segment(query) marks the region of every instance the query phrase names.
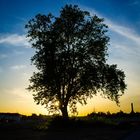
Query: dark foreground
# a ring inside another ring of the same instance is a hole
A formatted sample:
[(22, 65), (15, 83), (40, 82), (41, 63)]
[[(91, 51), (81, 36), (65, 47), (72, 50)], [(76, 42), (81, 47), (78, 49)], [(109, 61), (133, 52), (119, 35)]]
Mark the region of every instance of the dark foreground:
[(138, 129), (137, 129), (129, 134), (129, 135), (126, 136), (124, 140), (140, 140), (140, 128)]
[(90, 124), (90, 125), (86, 123), (78, 123), (78, 125), (73, 124), (71, 125), (72, 122), (69, 123), (68, 126), (64, 124), (64, 123), (60, 121), (58, 125), (57, 122), (54, 122), (51, 127), (41, 129), (42, 126), (41, 126), (44, 122), (40, 125), (36, 124), (35, 122), (21, 123), (0, 124), (0, 140), (60, 140), (58, 139), (65, 140), (124, 140), (128, 135), (136, 130), (140, 126), (136, 124), (129, 124), (124, 123), (117, 125), (112, 125), (98, 123)]
[(60, 140), (58, 139), (65, 140), (100, 140), (118, 140), (123, 138), (128, 132), (127, 130), (120, 130), (109, 128), (99, 128), (95, 129), (87, 128), (81, 128), (83, 129), (75, 130), (64, 130), (46, 131), (46, 132), (29, 129), (10, 129), (5, 131), (1, 131), (0, 134), (0, 139), (3, 140)]

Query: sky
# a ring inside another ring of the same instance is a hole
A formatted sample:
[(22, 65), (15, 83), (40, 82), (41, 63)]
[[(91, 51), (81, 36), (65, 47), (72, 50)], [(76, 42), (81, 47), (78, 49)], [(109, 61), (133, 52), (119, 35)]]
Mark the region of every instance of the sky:
[(47, 110), (44, 106), (36, 105), (33, 99), (32, 93), (26, 90), (29, 84), (29, 79), (35, 69), (35, 68), (31, 63), (30, 58), (34, 55), (34, 51), (28, 41), (26, 37), (27, 31), (25, 28), (25, 26), (29, 20), (39, 13), (44, 14), (52, 13), (53, 15), (58, 16), (59, 14), (59, 10), (66, 4), (74, 4), (79, 6), (83, 10), (89, 11), (92, 15), (96, 14), (99, 18), (104, 18), (104, 23), (108, 25), (108, 32), (107, 34), (110, 38), (108, 49), (109, 56), (107, 62), (107, 63), (112, 64), (117, 64), (119, 69), (121, 69), (125, 72), (126, 78), (127, 90), (125, 90), (125, 94), (120, 98), (120, 106), (117, 106), (115, 102), (103, 98), (99, 95), (93, 97), (93, 99), (89, 100), (87, 105), (83, 106), (78, 105), (78, 109), (79, 115), (85, 115), (94, 111), (97, 112), (106, 112), (110, 111), (111, 113), (120, 111), (121, 110), (125, 112), (131, 112), (130, 105), (132, 102), (134, 105), (134, 111), (140, 112), (140, 1), (138, 0), (73, 0), (11, 0), (0, 0), (0, 112), (11, 112), (24, 114), (29, 115), (33, 113), (40, 114), (47, 114)]

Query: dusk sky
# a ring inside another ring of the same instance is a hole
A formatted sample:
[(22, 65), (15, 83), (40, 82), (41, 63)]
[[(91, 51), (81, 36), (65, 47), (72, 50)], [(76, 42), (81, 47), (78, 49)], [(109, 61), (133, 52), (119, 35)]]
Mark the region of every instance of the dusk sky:
[(134, 111), (140, 112), (140, 0), (0, 0), (0, 112), (11, 112), (24, 114), (28, 115), (32, 113), (43, 114), (47, 114), (47, 110), (42, 106), (36, 104), (33, 99), (32, 93), (26, 90), (29, 84), (29, 79), (35, 69), (35, 68), (31, 63), (30, 59), (34, 54), (34, 52), (27, 40), (25, 36), (26, 36), (27, 32), (25, 28), (25, 24), (38, 13), (47, 14), (51, 12), (54, 16), (59, 16), (59, 10), (66, 4), (74, 4), (79, 6), (83, 10), (89, 11), (92, 15), (96, 14), (97, 16), (105, 19), (105, 24), (109, 26), (107, 35), (110, 37), (110, 44), (108, 47), (108, 52), (109, 56), (107, 62), (107, 63), (112, 64), (117, 64), (119, 69), (121, 69), (126, 73), (126, 78), (127, 90), (125, 90), (125, 94), (120, 98), (120, 106), (117, 106), (115, 102), (100, 97), (99, 95), (94, 97), (92, 100), (89, 100), (87, 106), (82, 106), (78, 105), (79, 115), (85, 115), (94, 111), (98, 112), (101, 111), (106, 112), (108, 111), (113, 112), (117, 112), (121, 110), (125, 112), (130, 112), (130, 107), (131, 101), (134, 105)]

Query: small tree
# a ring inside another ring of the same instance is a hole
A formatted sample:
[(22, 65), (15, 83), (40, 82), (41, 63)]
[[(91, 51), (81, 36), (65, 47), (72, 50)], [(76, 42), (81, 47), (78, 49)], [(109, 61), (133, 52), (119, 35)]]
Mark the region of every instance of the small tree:
[(112, 100), (116, 101), (117, 105), (119, 102), (119, 97), (123, 94), (126, 87), (124, 80), (125, 76), (123, 71), (118, 69), (116, 65), (110, 65), (106, 64), (107, 48), (109, 38), (106, 34), (107, 30), (107, 26), (103, 23), (103, 19), (99, 18), (95, 15), (91, 16), (89, 12), (81, 10), (78, 6), (67, 5), (61, 9), (59, 17), (55, 17), (50, 14), (44, 15), (39, 14), (34, 18), (30, 20), (26, 26), (28, 30), (27, 38), (28, 36), (32, 44), (32, 48), (36, 48), (36, 54), (32, 57), (31, 61), (37, 68), (39, 72), (34, 72), (30, 80), (31, 85), (29, 85), (28, 89), (33, 91), (34, 100), (38, 103), (36, 104), (46, 105), (47, 109), (51, 112), (57, 111), (59, 110), (64, 118), (68, 118), (68, 109), (73, 113), (77, 112), (76, 107), (77, 102), (81, 103), (82, 105), (87, 103), (87, 99), (100, 92), (107, 97)]

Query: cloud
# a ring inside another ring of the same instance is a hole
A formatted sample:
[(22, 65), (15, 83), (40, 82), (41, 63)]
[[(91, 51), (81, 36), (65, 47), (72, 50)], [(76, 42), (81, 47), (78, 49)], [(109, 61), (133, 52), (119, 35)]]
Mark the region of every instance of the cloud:
[(3, 59), (7, 58), (8, 56), (5, 54), (0, 54), (0, 60)]
[(128, 4), (131, 6), (134, 6), (139, 5), (139, 1), (137, 0), (135, 1), (134, 1)]
[(13, 70), (20, 70), (26, 68), (26, 65), (16, 65), (9, 67)]
[(22, 55), (26, 52), (22, 51), (14, 50), (13, 53), (17, 55)]
[(126, 27), (116, 23), (115, 22), (110, 20), (109, 18), (102, 16), (103, 15), (99, 13), (95, 10), (91, 8), (83, 6), (80, 7), (84, 7), (82, 8), (88, 11), (92, 14), (94, 14), (92, 15), (96, 14), (100, 17), (105, 19), (105, 24), (107, 24), (109, 28), (109, 30), (113, 31), (114, 32), (119, 34), (120, 35), (125, 37), (126, 38), (130, 39), (130, 40), (135, 42), (136, 43), (140, 45), (140, 35), (138, 35), (135, 31), (130, 28)]
[(3, 90), (3, 93), (10, 95), (14, 98), (15, 101), (20, 101), (27, 102), (28, 99), (29, 101), (32, 97), (32, 94), (28, 94), (28, 91), (24, 89), (17, 87), (15, 88), (7, 88)]
[(108, 25), (109, 29), (110, 29), (115, 32), (131, 40), (132, 41), (133, 41), (138, 44), (140, 44), (140, 36), (139, 35), (135, 33), (135, 31), (129, 28), (116, 24), (108, 19), (106, 19), (106, 24)]
[(120, 53), (123, 52), (121, 53), (125, 52), (125, 54), (130, 55), (134, 57), (134, 56), (139, 58), (140, 56), (140, 49), (139, 49), (135, 48), (137, 49), (133, 48), (133, 51), (131, 47), (132, 46), (126, 45), (124, 45), (120, 43), (121, 44), (117, 43), (119, 44), (115, 43), (114, 44), (112, 43), (113, 48), (117, 49), (115, 50), (120, 50)]
[(25, 95), (25, 91), (26, 93), (28, 92), (20, 88), (14, 88), (10, 90), (10, 94), (14, 95), (20, 98), (25, 98), (26, 96)]
[(13, 34), (8, 34), (4, 35), (6, 34), (1, 34), (0, 37), (0, 44), (3, 44), (15, 46), (20, 46), (29, 47), (30, 45), (28, 41), (28, 40), (25, 35)]
[(15, 18), (21, 21), (26, 22), (27, 22), (27, 19), (22, 17), (15, 16)]

